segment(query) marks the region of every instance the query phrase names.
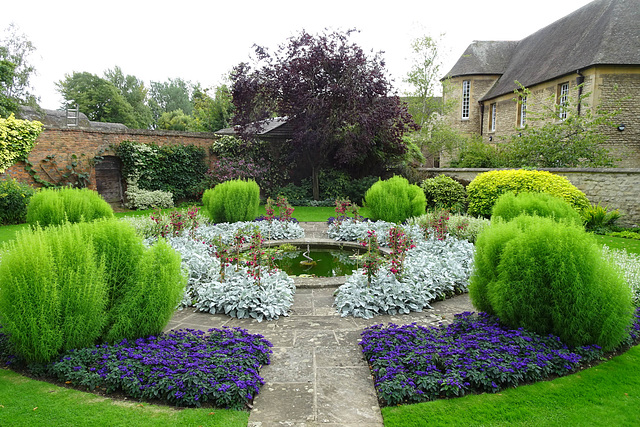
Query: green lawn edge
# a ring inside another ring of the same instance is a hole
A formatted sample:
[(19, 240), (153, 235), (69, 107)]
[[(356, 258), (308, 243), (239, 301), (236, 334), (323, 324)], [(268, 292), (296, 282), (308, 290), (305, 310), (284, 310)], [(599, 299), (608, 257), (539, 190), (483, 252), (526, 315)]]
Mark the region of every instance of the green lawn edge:
[(416, 404), (382, 408), (385, 427), (406, 427), (432, 425), (439, 426), (636, 426), (640, 417), (640, 374), (637, 367), (640, 363), (640, 347), (636, 346), (625, 353), (599, 365), (568, 376), (506, 390), (496, 394), (483, 394)]
[(247, 427), (249, 412), (206, 408), (177, 409), (172, 407), (155, 405), (133, 401), (129, 402), (116, 400), (27, 378), (7, 369), (0, 369), (0, 426), (79, 426), (83, 425), (100, 426), (195, 426), (202, 425), (220, 427)]

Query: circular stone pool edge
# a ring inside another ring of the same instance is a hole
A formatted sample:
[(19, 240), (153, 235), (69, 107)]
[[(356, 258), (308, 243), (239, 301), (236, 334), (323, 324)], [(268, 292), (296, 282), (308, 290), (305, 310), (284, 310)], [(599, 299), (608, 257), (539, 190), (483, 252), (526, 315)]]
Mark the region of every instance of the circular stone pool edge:
[[(279, 240), (264, 241), (264, 247), (270, 247), (279, 246), (285, 244), (290, 244), (296, 246), (303, 247), (307, 245), (311, 248), (318, 249), (363, 249), (363, 246), (358, 243), (354, 242), (337, 241), (332, 239), (324, 238), (303, 238), (299, 239)], [(325, 277), (311, 277), (289, 276), (293, 278), (296, 288), (305, 289), (337, 288), (345, 283), (347, 276)], [(388, 253), (388, 248), (380, 248), (381, 252)]]

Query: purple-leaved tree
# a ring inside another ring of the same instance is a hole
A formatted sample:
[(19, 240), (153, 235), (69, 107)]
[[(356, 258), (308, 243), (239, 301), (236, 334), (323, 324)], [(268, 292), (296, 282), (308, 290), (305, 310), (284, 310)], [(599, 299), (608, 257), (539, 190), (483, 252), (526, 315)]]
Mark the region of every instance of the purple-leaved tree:
[(407, 106), (392, 91), (380, 53), (368, 57), (358, 45), (348, 41), (352, 31), (311, 35), (303, 30), (299, 35), (291, 38), (274, 53), (270, 53), (264, 48), (255, 45), (255, 59), (253, 64), (241, 63), (232, 72), (232, 93), (235, 110), (234, 121), (243, 139), (249, 139), (266, 119), (285, 116), (291, 129), (290, 152), (300, 164), (307, 166), (312, 176), (314, 199), (319, 198), (318, 173), (320, 168), (329, 166), (352, 171), (378, 171), (401, 157), (406, 151), (403, 134), (418, 127), (407, 110)]

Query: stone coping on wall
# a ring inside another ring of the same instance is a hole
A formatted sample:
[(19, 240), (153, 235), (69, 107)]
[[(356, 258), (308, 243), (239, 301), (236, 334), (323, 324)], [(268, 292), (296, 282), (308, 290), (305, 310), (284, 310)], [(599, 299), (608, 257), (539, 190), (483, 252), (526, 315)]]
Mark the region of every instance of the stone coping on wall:
[(219, 139), (220, 135), (210, 132), (193, 132), (169, 130), (160, 130), (121, 128), (108, 129), (104, 128), (82, 127), (84, 126), (73, 127), (45, 126), (46, 130), (57, 131), (82, 132), (90, 133), (113, 134), (140, 135), (153, 137), (154, 136), (165, 136), (198, 138), (207, 139)]

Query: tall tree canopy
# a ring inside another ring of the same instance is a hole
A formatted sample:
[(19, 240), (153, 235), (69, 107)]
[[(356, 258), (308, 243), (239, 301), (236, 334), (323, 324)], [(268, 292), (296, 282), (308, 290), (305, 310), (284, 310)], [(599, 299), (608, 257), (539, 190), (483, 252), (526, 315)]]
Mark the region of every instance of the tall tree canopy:
[(84, 113), (91, 121), (121, 123), (133, 128), (137, 127), (133, 108), (113, 83), (108, 80), (87, 72), (75, 72), (71, 75), (65, 75), (65, 79), (56, 83), (57, 89), (65, 101), (65, 108), (74, 107), (76, 103), (80, 111)]
[(150, 127), (153, 121), (151, 108), (147, 105), (148, 91), (143, 81), (132, 75), (124, 75), (120, 67), (116, 66), (113, 70), (107, 70), (104, 74), (106, 79), (113, 83), (133, 109), (133, 113), (136, 124), (135, 128), (146, 129)]
[(153, 118), (156, 123), (163, 113), (169, 113), (178, 110), (182, 110), (183, 114), (188, 116), (192, 115), (193, 107), (192, 95), (194, 86), (191, 82), (179, 78), (171, 79), (165, 82), (151, 82), (149, 95), (150, 97), (148, 104), (152, 111)]
[(193, 119), (190, 130), (198, 132), (213, 132), (230, 126), (233, 113), (233, 105), (229, 88), (224, 84), (214, 89), (214, 97), (209, 96), (209, 90), (205, 89), (201, 90), (198, 86), (194, 89), (193, 100), (194, 106), (192, 115)]
[(319, 194), (317, 178), (320, 167), (329, 165), (354, 170), (366, 168), (371, 171), (405, 154), (406, 146), (402, 137), (405, 132), (417, 126), (398, 96), (393, 95), (380, 54), (367, 56), (359, 46), (349, 41), (351, 31), (326, 33), (313, 36), (303, 30), (297, 37), (293, 37), (274, 54), (259, 46), (255, 46), (256, 64), (240, 63), (232, 72), (232, 94), (235, 107), (234, 123), (240, 126), (241, 134), (246, 138), (255, 131), (256, 123), (275, 116), (286, 117), (292, 130), (291, 149), (298, 159), (306, 163), (311, 170), (315, 199)]
[(3, 37), (0, 40), (0, 117), (7, 117), (12, 113), (18, 113), (18, 105), (27, 105), (36, 106), (39, 99), (31, 93), (30, 78), (36, 71), (29, 61), (29, 57), (35, 50), (35, 48), (25, 35), (14, 24), (10, 24), (4, 31)]

